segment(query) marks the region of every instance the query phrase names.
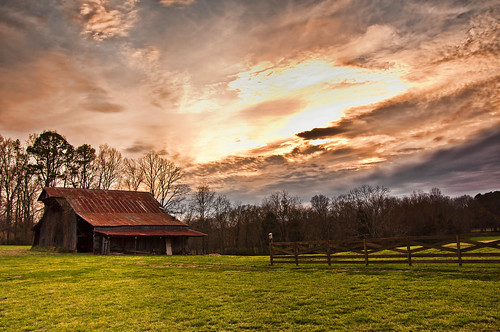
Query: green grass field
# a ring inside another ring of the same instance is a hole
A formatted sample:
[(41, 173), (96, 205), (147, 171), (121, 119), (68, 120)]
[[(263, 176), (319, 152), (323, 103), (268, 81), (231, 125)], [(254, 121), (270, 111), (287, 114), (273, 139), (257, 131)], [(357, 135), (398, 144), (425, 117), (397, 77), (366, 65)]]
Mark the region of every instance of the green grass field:
[(411, 267), (404, 265), (383, 265), (369, 266), (285, 265), (269, 266), (269, 257), (205, 256), (102, 256), (31, 251), (26, 247), (0, 246), (0, 331), (42, 330), (191, 331), (228, 331), (245, 330), (297, 331), (364, 330), (385, 331), (389, 330), (404, 331), (431, 330), (500, 331), (500, 265), (418, 265)]

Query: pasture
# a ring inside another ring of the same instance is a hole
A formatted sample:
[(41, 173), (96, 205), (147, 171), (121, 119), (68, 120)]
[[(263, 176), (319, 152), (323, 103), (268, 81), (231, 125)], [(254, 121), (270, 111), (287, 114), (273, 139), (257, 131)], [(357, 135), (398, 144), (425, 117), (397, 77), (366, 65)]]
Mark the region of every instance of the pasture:
[(0, 246), (0, 330), (11, 331), (49, 330), (184, 331), (237, 331), (241, 330), (290, 331), (370, 330), (375, 331), (456, 330), (500, 330), (500, 264), (478, 264), (459, 266), (455, 264), (421, 265), (410, 266), (383, 264), (374, 266), (338, 265), (330, 267), (324, 264), (302, 266), (288, 265), (269, 266), (269, 257), (207, 256), (107, 256), (31, 251), (28, 247)]

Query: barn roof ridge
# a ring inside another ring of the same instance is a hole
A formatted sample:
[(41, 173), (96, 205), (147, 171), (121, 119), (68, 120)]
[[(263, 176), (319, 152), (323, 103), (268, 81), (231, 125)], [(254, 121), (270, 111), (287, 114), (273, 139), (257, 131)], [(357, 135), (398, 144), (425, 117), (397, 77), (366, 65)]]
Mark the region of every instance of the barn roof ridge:
[(131, 193), (144, 195), (145, 194), (152, 196), (153, 195), (149, 192), (145, 191), (134, 191), (118, 189), (100, 189), (82, 188), (60, 187), (44, 187), (44, 188), (41, 193), (46, 192), (47, 192), (47, 190), (52, 193), (48, 196), (55, 197), (57, 196), (53, 195), (57, 192), (62, 191), (73, 191), (98, 192), (109, 192), (114, 193), (112, 192), (120, 193), (118, 192), (127, 193)]

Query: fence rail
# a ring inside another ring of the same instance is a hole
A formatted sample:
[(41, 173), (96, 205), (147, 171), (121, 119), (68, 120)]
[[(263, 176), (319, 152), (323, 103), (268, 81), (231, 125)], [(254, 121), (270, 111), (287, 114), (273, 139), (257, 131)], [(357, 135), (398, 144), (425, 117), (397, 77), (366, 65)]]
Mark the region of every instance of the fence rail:
[[(500, 263), (500, 233), (478, 233), (438, 236), (404, 237), (361, 239), (353, 239), (342, 241), (275, 242), (270, 235), (270, 265), (277, 263), (312, 264), (325, 263), (329, 265), (336, 264), (376, 264), (383, 263), (406, 264), (411, 265), (415, 263), (458, 263), (461, 267), (462, 263)], [(478, 237), (486, 237), (491, 238), (486, 240), (472, 240)]]

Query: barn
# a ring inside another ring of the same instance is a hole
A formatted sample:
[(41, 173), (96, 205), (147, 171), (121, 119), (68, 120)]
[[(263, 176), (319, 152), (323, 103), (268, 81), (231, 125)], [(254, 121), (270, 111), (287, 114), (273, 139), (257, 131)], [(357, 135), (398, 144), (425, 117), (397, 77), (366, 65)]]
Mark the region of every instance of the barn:
[(98, 254), (123, 253), (164, 254), (168, 255), (189, 253), (188, 238), (193, 237), (201, 237), (207, 235), (191, 229), (184, 223), (166, 213), (150, 193), (144, 192), (109, 190), (99, 190), (68, 188), (44, 188), (38, 200), (45, 204), (44, 213), (41, 219), (34, 227), (34, 235), (33, 246), (64, 248), (69, 251), (86, 252), (92, 252)]

